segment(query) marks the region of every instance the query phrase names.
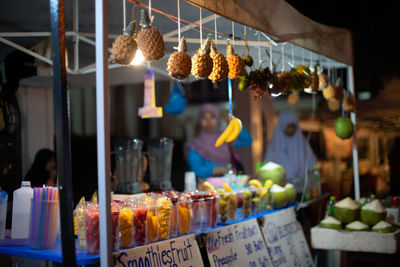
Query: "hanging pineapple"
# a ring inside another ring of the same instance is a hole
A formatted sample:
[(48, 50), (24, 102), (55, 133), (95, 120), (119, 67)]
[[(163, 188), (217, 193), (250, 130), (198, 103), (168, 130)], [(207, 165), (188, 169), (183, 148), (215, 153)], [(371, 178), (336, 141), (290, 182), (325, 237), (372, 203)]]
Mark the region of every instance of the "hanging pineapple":
[(332, 100), (328, 100), (328, 108), (329, 110), (334, 112), (339, 110), (340, 108), (340, 103), (338, 101), (334, 100), (330, 99)]
[(123, 65), (129, 65), (135, 57), (138, 45), (135, 39), (136, 37), (136, 21), (131, 21), (124, 31), (124, 33), (116, 38), (112, 46), (112, 53), (110, 57), (111, 62)]
[(218, 53), (216, 45), (211, 41), (211, 47), (210, 58), (211, 56), (213, 62), (213, 66), (212, 71), (208, 78), (213, 82), (215, 82), (219, 80), (224, 79), (228, 77), (229, 67), (226, 59), (224, 55), (220, 53)]
[(169, 57), (167, 65), (167, 70), (170, 76), (175, 79), (179, 81), (180, 81), (188, 77), (191, 71), (191, 57), (186, 53), (187, 51), (187, 46), (186, 41), (184, 37), (182, 37), (176, 52), (175, 52)]
[(286, 95), (287, 94), (289, 93), (290, 89), (294, 88), (293, 87), (293, 83), (291, 74), (288, 72), (283, 71), (277, 75), (277, 88), (278, 92), (279, 92)]
[(319, 87), (319, 76), (317, 72), (318, 71), (318, 67), (319, 66), (315, 65), (314, 70), (311, 74), (311, 84), (310, 86), (311, 90), (315, 92), (318, 91)]
[(165, 54), (165, 46), (162, 34), (158, 29), (151, 25), (151, 22), (146, 10), (142, 9), (141, 12), (141, 19), (140, 24), (142, 28), (138, 34), (137, 37), (138, 46), (147, 62), (155, 61), (161, 59)]
[(192, 58), (192, 67), (191, 74), (197, 78), (207, 78), (210, 74), (212, 71), (213, 65), (213, 61), (210, 56), (210, 53), (211, 37), (207, 35), (207, 39), (203, 41), (201, 48), (199, 48), (197, 52)]
[(241, 57), (234, 53), (234, 49), (230, 43), (228, 43), (227, 46), (227, 50), (226, 59), (228, 63), (229, 69), (228, 77), (231, 79), (236, 79), (245, 74), (245, 65), (244, 61)]
[(353, 96), (349, 96), (344, 99), (343, 104), (344, 111), (348, 112), (354, 110), (355, 102), (355, 100)]
[(328, 78), (326, 73), (322, 72), (318, 74), (319, 78), (319, 89), (321, 90), (325, 89), (328, 85)]

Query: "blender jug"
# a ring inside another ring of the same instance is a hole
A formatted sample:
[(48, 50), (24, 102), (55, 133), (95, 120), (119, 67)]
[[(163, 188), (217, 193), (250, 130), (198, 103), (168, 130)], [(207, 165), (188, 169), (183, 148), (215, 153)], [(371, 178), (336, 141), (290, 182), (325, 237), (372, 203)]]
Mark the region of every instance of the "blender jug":
[(143, 141), (136, 139), (132, 139), (128, 140), (116, 140), (114, 145), (116, 152), (116, 166), (118, 181), (116, 193), (129, 194), (139, 193), (141, 192), (140, 188), (139, 173), (142, 157), (142, 151)]
[(173, 148), (173, 140), (164, 137), (156, 140), (152, 142), (148, 145), (149, 163), (151, 179), (150, 180), (150, 186), (152, 190), (158, 190), (162, 191), (167, 190), (172, 190), (171, 177), (171, 171)]

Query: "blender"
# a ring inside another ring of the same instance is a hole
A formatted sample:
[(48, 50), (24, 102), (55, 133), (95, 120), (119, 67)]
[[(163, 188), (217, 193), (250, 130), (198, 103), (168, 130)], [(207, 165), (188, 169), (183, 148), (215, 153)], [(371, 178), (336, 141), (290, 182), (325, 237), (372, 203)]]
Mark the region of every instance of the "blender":
[(116, 140), (114, 144), (115, 149), (116, 153), (116, 168), (117, 172), (118, 182), (116, 189), (116, 193), (123, 194), (129, 194), (140, 193), (141, 191), (140, 187), (139, 174), (142, 158), (142, 153), (143, 141), (136, 139), (130, 139), (126, 140)]
[(151, 142), (148, 146), (148, 152), (150, 172), (151, 179), (150, 180), (150, 186), (152, 190), (161, 191), (165, 191), (172, 190), (171, 177), (171, 171), (173, 148), (174, 144), (172, 140), (168, 138), (164, 137)]

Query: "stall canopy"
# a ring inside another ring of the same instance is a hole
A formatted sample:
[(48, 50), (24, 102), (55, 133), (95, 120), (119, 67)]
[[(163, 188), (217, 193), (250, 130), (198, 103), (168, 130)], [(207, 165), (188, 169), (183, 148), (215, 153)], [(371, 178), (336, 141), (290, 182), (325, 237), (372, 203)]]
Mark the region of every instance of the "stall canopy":
[(282, 0), (185, 0), (189, 3), (213, 12), (238, 23), (248, 26), (277, 38), (275, 41), (280, 42), (289, 42), (348, 65), (353, 65), (354, 62), (353, 55), (352, 39), (350, 30), (334, 27), (327, 26), (316, 22), (304, 16), (291, 6)]

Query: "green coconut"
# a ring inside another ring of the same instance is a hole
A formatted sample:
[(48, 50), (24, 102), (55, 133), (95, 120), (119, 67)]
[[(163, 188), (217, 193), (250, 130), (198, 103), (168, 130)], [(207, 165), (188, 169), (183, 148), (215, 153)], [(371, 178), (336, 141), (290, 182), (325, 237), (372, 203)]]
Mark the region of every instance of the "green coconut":
[(266, 180), (270, 179), (276, 184), (283, 186), (285, 185), (286, 177), (286, 173), (284, 168), (280, 165), (273, 162), (269, 162), (260, 167), (258, 171), (259, 172), (260, 178), (263, 184)]
[(284, 188), (286, 192), (288, 198), (288, 202), (289, 204), (294, 203), (294, 202), (296, 199), (296, 189), (293, 184), (289, 183), (287, 183)]
[(277, 209), (278, 208), (282, 208), (286, 206), (288, 202), (288, 197), (285, 188), (282, 187), (276, 184), (273, 184), (270, 189), (270, 193), (271, 201), (273, 208)]
[(371, 231), (374, 232), (387, 233), (391, 233), (396, 231), (396, 227), (395, 227), (389, 223), (385, 221), (380, 221), (380, 222), (376, 224), (376, 225), (372, 227)]
[(334, 217), (343, 223), (347, 224), (356, 220), (359, 218), (359, 205), (353, 200), (349, 197), (346, 198), (338, 202), (334, 205)]
[(379, 221), (384, 220), (386, 216), (386, 210), (378, 199), (376, 199), (366, 204), (361, 208), (360, 215), (361, 221), (365, 223), (370, 226), (376, 225)]
[(319, 227), (323, 228), (340, 229), (341, 229), (341, 222), (333, 217), (330, 216), (324, 219), (319, 223)]
[(359, 221), (355, 221), (351, 223), (350, 223), (345, 226), (345, 229), (351, 231), (369, 231), (369, 226)]

